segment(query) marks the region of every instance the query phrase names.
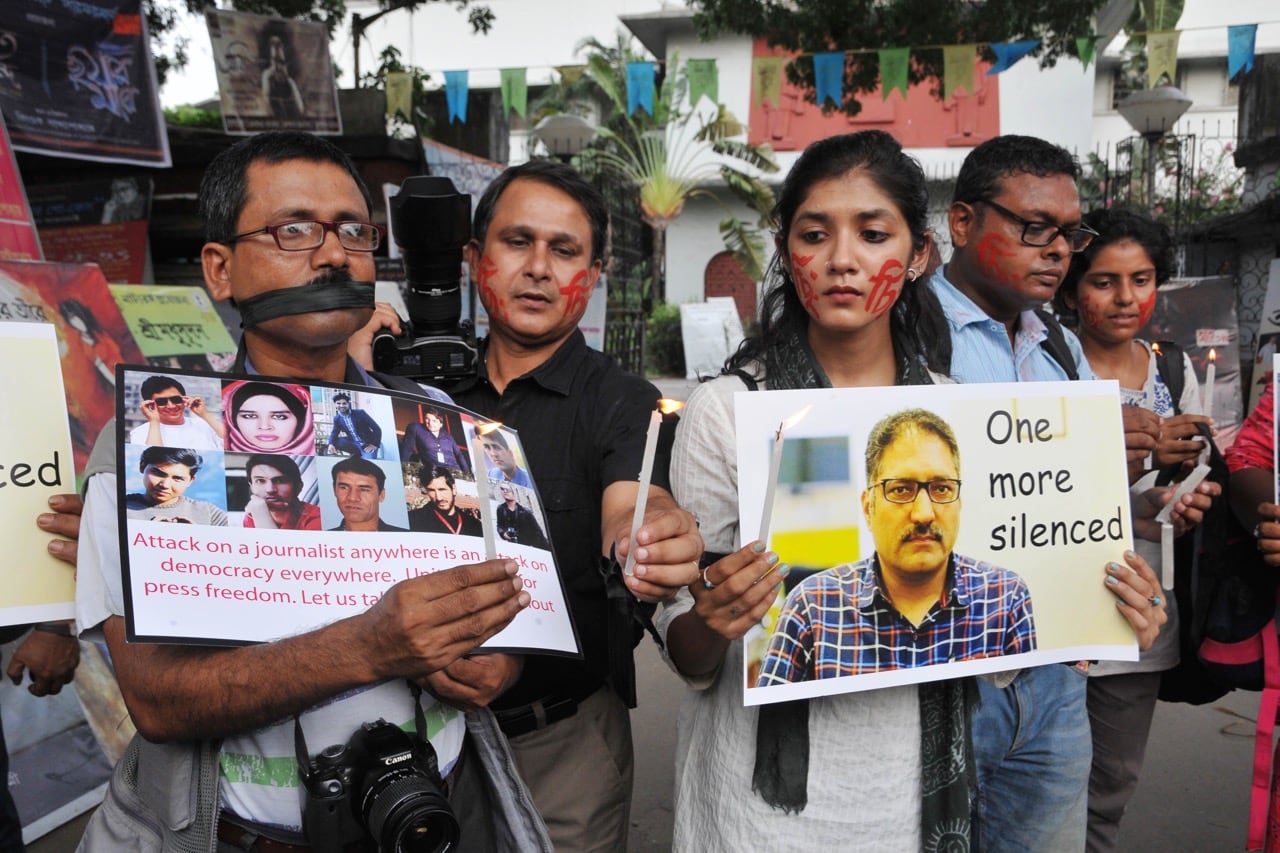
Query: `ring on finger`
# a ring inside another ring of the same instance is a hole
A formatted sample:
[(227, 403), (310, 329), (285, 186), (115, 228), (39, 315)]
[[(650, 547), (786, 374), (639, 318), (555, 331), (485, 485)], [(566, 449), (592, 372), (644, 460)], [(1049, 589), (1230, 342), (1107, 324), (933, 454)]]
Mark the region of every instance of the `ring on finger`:
[(1152, 595), (1147, 598), (1153, 608), (1161, 606), (1163, 602), (1163, 598), (1157, 594)]
[(704, 588), (709, 590), (715, 588), (715, 584), (711, 582), (708, 576), (708, 567), (703, 566), (699, 566), (698, 573)]

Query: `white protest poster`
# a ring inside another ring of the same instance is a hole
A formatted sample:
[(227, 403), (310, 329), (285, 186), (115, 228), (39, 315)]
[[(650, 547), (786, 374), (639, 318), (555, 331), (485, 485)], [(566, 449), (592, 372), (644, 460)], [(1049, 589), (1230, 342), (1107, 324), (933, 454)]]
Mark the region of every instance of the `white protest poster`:
[(228, 645), (268, 641), (308, 631), (367, 609), (393, 584), (455, 566), (501, 556), (515, 561), (532, 603), (484, 649), (578, 655), (579, 647), (546, 533), (547, 521), (516, 432), (467, 411), (420, 396), (375, 388), (224, 376), (124, 366), (118, 372), (119, 499), (127, 629), (130, 640)]
[[(1132, 546), (1132, 530), (1118, 386), (1110, 381), (755, 392), (735, 395), (741, 538), (747, 544), (765, 530), (772, 548), (791, 569), (778, 604), (745, 638), (744, 697), (748, 705), (841, 693), (1057, 662), (1096, 659), (1136, 660), (1136, 640), (1104, 582), (1106, 565)], [(784, 420), (779, 464), (773, 464), (776, 437)]]
[(680, 304), (682, 342), (684, 348), (687, 380), (698, 380), (705, 377), (718, 375), (729, 355), (735, 352), (743, 339), (743, 330), (734, 299), (730, 297), (708, 297), (704, 303)]
[(5, 438), (5, 451), (0, 460), (0, 515), (6, 549), (0, 605), (0, 626), (71, 618), (74, 614), (74, 568), (51, 556), (46, 549), (47, 537), (39, 535), (35, 525), (36, 516), (47, 511), (49, 496), (75, 490), (75, 475), (55, 327), (47, 323), (0, 322), (0, 353), (6, 398), (11, 402), (0, 414), (0, 432)]

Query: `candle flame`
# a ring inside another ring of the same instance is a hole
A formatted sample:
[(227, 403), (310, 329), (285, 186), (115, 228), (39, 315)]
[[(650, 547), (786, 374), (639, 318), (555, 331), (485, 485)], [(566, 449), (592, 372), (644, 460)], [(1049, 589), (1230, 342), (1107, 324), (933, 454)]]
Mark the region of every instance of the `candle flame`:
[(809, 413), (812, 408), (812, 404), (809, 404), (799, 411), (795, 413), (781, 422), (778, 429), (778, 435), (781, 436), (782, 432), (791, 428), (797, 424)]
[(1157, 354), (1161, 354), (1162, 350), (1158, 342), (1152, 342), (1151, 347), (1152, 351)]
[(475, 432), (478, 437), (483, 437), (501, 428), (502, 422), (478, 422), (475, 427)]
[(664, 415), (671, 414), (683, 408), (684, 403), (678, 400), (663, 398), (658, 401), (657, 406), (658, 410)]
[(1216, 361), (1216, 349), (1211, 347), (1208, 357), (1209, 361)]

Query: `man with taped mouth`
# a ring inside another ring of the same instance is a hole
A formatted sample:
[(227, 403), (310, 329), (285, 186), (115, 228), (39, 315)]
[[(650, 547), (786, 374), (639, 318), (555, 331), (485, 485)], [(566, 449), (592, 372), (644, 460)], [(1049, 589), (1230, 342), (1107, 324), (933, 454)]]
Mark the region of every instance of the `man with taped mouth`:
[[(487, 712), (465, 714), (434, 700), (419, 685), (505, 627), (528, 602), (512, 561), (495, 560), (426, 574), (390, 587), (370, 609), (301, 635), (249, 647), (212, 648), (126, 642), (112, 440), (100, 441), (88, 468), (77, 587), (77, 622), (83, 635), (106, 638), (126, 706), (138, 728), (82, 841), (81, 850), (306, 850), (328, 839), (308, 839), (303, 831), (294, 725), (305, 735), (307, 759), (332, 744), (345, 744), (362, 725), (382, 719), (409, 732), (425, 732), (424, 715), (433, 721), (429, 738), (461, 832), (461, 850), (550, 850), (544, 829), (511, 765), (505, 742)], [(244, 139), (216, 156), (203, 177), (199, 200), (208, 238), (201, 255), (206, 285), (215, 299), (234, 298), (244, 323), (235, 372), (428, 393), (411, 382), (364, 371), (346, 356), (348, 339), (373, 316), (373, 253), (383, 236), (371, 219), (371, 199), (348, 156), (321, 138), (301, 133), (270, 133)]]

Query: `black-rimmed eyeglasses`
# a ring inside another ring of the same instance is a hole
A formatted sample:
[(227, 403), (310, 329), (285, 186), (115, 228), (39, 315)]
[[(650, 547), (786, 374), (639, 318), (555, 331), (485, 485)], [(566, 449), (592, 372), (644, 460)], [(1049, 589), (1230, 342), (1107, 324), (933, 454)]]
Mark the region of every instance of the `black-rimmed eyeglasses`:
[(939, 478), (928, 481), (918, 481), (910, 479), (895, 478), (881, 480), (876, 483), (881, 489), (887, 501), (898, 504), (910, 504), (916, 500), (921, 489), (925, 490), (932, 502), (936, 504), (945, 504), (959, 500), (961, 481), (953, 478)]
[(1097, 232), (1085, 225), (1072, 228), (1061, 227), (1048, 222), (1027, 219), (989, 199), (978, 199), (975, 203), (985, 204), (1007, 218), (1023, 227), (1021, 241), (1026, 245), (1034, 247), (1045, 247), (1055, 241), (1060, 234), (1066, 238), (1072, 253), (1082, 252), (1098, 236)]
[(320, 248), (330, 230), (337, 235), (340, 245), (349, 252), (373, 252), (379, 247), (382, 229), (375, 224), (357, 221), (294, 220), (262, 227), (236, 235), (223, 242), (228, 245), (245, 238), (262, 234), (270, 234), (282, 251), (309, 251)]

